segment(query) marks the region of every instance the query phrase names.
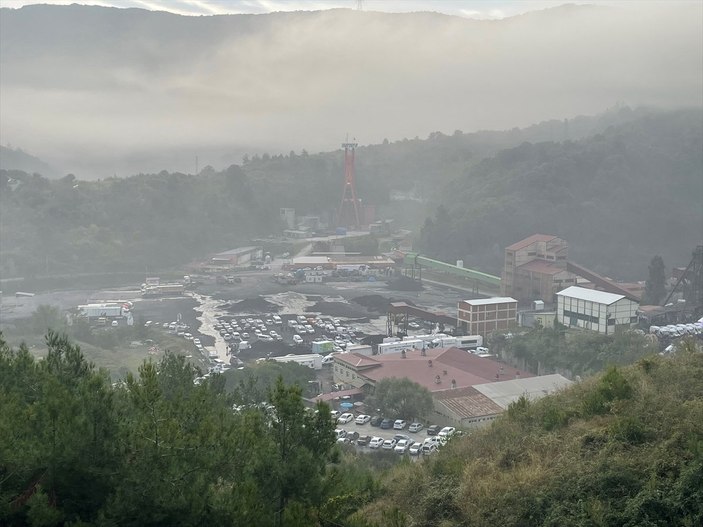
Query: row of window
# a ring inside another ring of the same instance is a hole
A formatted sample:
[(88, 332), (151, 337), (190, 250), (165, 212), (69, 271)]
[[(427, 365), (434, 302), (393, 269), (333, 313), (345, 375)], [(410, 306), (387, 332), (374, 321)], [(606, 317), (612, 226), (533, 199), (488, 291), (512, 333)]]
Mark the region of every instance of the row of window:
[(580, 320), (596, 324), (600, 323), (599, 322), (599, 318), (581, 313), (575, 312), (568, 310), (564, 310), (564, 317), (572, 319), (571, 324), (575, 324), (575, 320)]

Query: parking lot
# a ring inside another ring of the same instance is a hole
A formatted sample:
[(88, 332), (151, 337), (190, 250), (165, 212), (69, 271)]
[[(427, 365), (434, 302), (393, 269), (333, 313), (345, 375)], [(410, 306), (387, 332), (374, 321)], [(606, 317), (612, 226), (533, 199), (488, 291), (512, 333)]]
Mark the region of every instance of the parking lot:
[[(403, 430), (392, 429), (383, 429), (378, 426), (373, 426), (368, 423), (361, 425), (353, 420), (345, 424), (337, 424), (335, 429), (343, 430), (348, 434), (357, 433), (361, 436), (380, 437), (384, 440), (391, 439), (400, 434), (406, 436), (415, 443), (419, 442), (422, 443), (429, 437), (434, 437), (428, 435), (426, 426), (417, 432), (410, 432), (408, 428), (410, 424), (409, 421)], [(374, 449), (368, 446), (362, 446), (356, 445), (356, 448), (361, 451), (370, 452), (378, 450), (390, 451), (382, 448)]]

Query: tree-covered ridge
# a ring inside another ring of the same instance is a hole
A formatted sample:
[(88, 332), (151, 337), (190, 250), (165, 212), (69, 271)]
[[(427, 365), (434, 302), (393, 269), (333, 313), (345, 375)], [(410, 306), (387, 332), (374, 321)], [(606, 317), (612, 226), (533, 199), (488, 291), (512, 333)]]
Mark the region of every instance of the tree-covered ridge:
[(278, 381), (267, 395), (268, 406), (226, 393), (222, 376), (196, 386), (193, 382), (195, 373), (182, 357), (168, 354), (160, 363), (145, 362), (136, 376), (129, 376), (125, 382), (111, 387), (107, 373), (97, 370), (84, 360), (78, 347), (52, 331), (47, 336), (48, 355), (44, 361), (36, 361), (26, 348), (10, 349), (0, 337), (0, 525), (102, 525), (313, 525), (316, 519), (334, 518), (338, 511), (324, 509), (328, 501), (335, 499), (337, 489), (328, 482), (346, 469), (329, 465), (334, 451), (333, 423), (327, 405), (318, 405), (317, 412), (305, 411), (299, 387)]
[(673, 358), (647, 358), (628, 368), (613, 368), (558, 395), (547, 397), (536, 403), (521, 398), (488, 429), (451, 441), (448, 448), (425, 462), (397, 467), (382, 479), (389, 494), (366, 508), (361, 515), (372, 524), (387, 525), (388, 510), (395, 511), (396, 526), (422, 525), (443, 527), (503, 525), (507, 527), (532, 525), (555, 526), (690, 526), (703, 524), (703, 355), (691, 346)]
[(662, 254), (681, 262), (688, 262), (692, 249), (699, 243), (703, 215), (700, 200), (703, 193), (703, 110), (693, 109), (671, 112), (654, 113), (608, 128), (602, 133), (578, 141), (527, 143), (502, 151), (467, 170), (463, 176), (447, 186), (442, 203), (435, 216), (426, 222), (421, 237), (422, 249), (448, 261), (463, 257), (465, 265), (495, 269), (500, 268), (504, 247), (535, 232), (554, 234), (569, 240), (571, 258), (600, 272), (617, 278), (634, 279), (646, 276), (647, 263), (654, 254)]
[(181, 265), (210, 251), (225, 250), (246, 242), (252, 236), (268, 233), (278, 225), (278, 214), (272, 215), (264, 208), (265, 198), (254, 190), (248, 178), (239, 167), (233, 166), (225, 171), (198, 176), (162, 173), (153, 175), (140, 175), (124, 179), (114, 178), (96, 182), (80, 181), (69, 175), (59, 180), (50, 181), (40, 176), (11, 171), (2, 173), (0, 236), (2, 240), (1, 270), (4, 276), (40, 274), (56, 274), (87, 271), (125, 271)]
[[(420, 250), (448, 262), (463, 258), (465, 265), (499, 274), (505, 246), (535, 232), (553, 233), (570, 241), (572, 259), (614, 278), (640, 279), (646, 275), (646, 264), (654, 254), (664, 255), (666, 261), (683, 265), (700, 239), (703, 156), (703, 113), (699, 110), (660, 112), (622, 108), (597, 117), (572, 119), (568, 128), (559, 120), (519, 130), (446, 135), (436, 132), (426, 139), (403, 140), (358, 148), (356, 155), (357, 189), (364, 202), (377, 207), (379, 217), (397, 214), (412, 227), (421, 225), (426, 205), (437, 211), (425, 224), (418, 236)], [(253, 237), (282, 231), (278, 208), (293, 207), (299, 215), (312, 214), (333, 221), (342, 191), (343, 151), (316, 154), (256, 155), (219, 172), (207, 166), (196, 176), (166, 172), (89, 182), (67, 176), (57, 181), (16, 171), (0, 172), (1, 245), (0, 272), (4, 277), (96, 271), (140, 271), (181, 265), (204, 255), (248, 243)], [(390, 204), (394, 190), (419, 200)]]

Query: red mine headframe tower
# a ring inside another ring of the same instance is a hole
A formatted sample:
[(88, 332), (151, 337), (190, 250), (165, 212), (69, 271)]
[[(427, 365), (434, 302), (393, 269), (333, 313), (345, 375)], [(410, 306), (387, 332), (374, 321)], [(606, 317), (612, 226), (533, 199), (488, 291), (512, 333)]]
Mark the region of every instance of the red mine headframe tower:
[(355, 159), (355, 148), (359, 145), (356, 143), (346, 142), (342, 144), (345, 152), (345, 176), (344, 187), (341, 201), (338, 212), (337, 219), (338, 226), (343, 227), (353, 226), (358, 229), (361, 225), (360, 211), (361, 207), (360, 201), (357, 196), (355, 186), (355, 169), (354, 165)]

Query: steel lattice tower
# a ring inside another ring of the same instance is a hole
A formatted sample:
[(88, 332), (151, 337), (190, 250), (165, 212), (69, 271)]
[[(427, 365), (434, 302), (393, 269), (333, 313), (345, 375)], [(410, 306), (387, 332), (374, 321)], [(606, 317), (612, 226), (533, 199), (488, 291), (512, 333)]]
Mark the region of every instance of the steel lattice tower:
[(342, 197), (338, 212), (337, 218), (338, 226), (342, 227), (351, 226), (358, 228), (361, 226), (360, 215), (360, 201), (356, 195), (355, 182), (355, 149), (359, 144), (346, 142), (341, 145), (345, 151), (345, 179)]

